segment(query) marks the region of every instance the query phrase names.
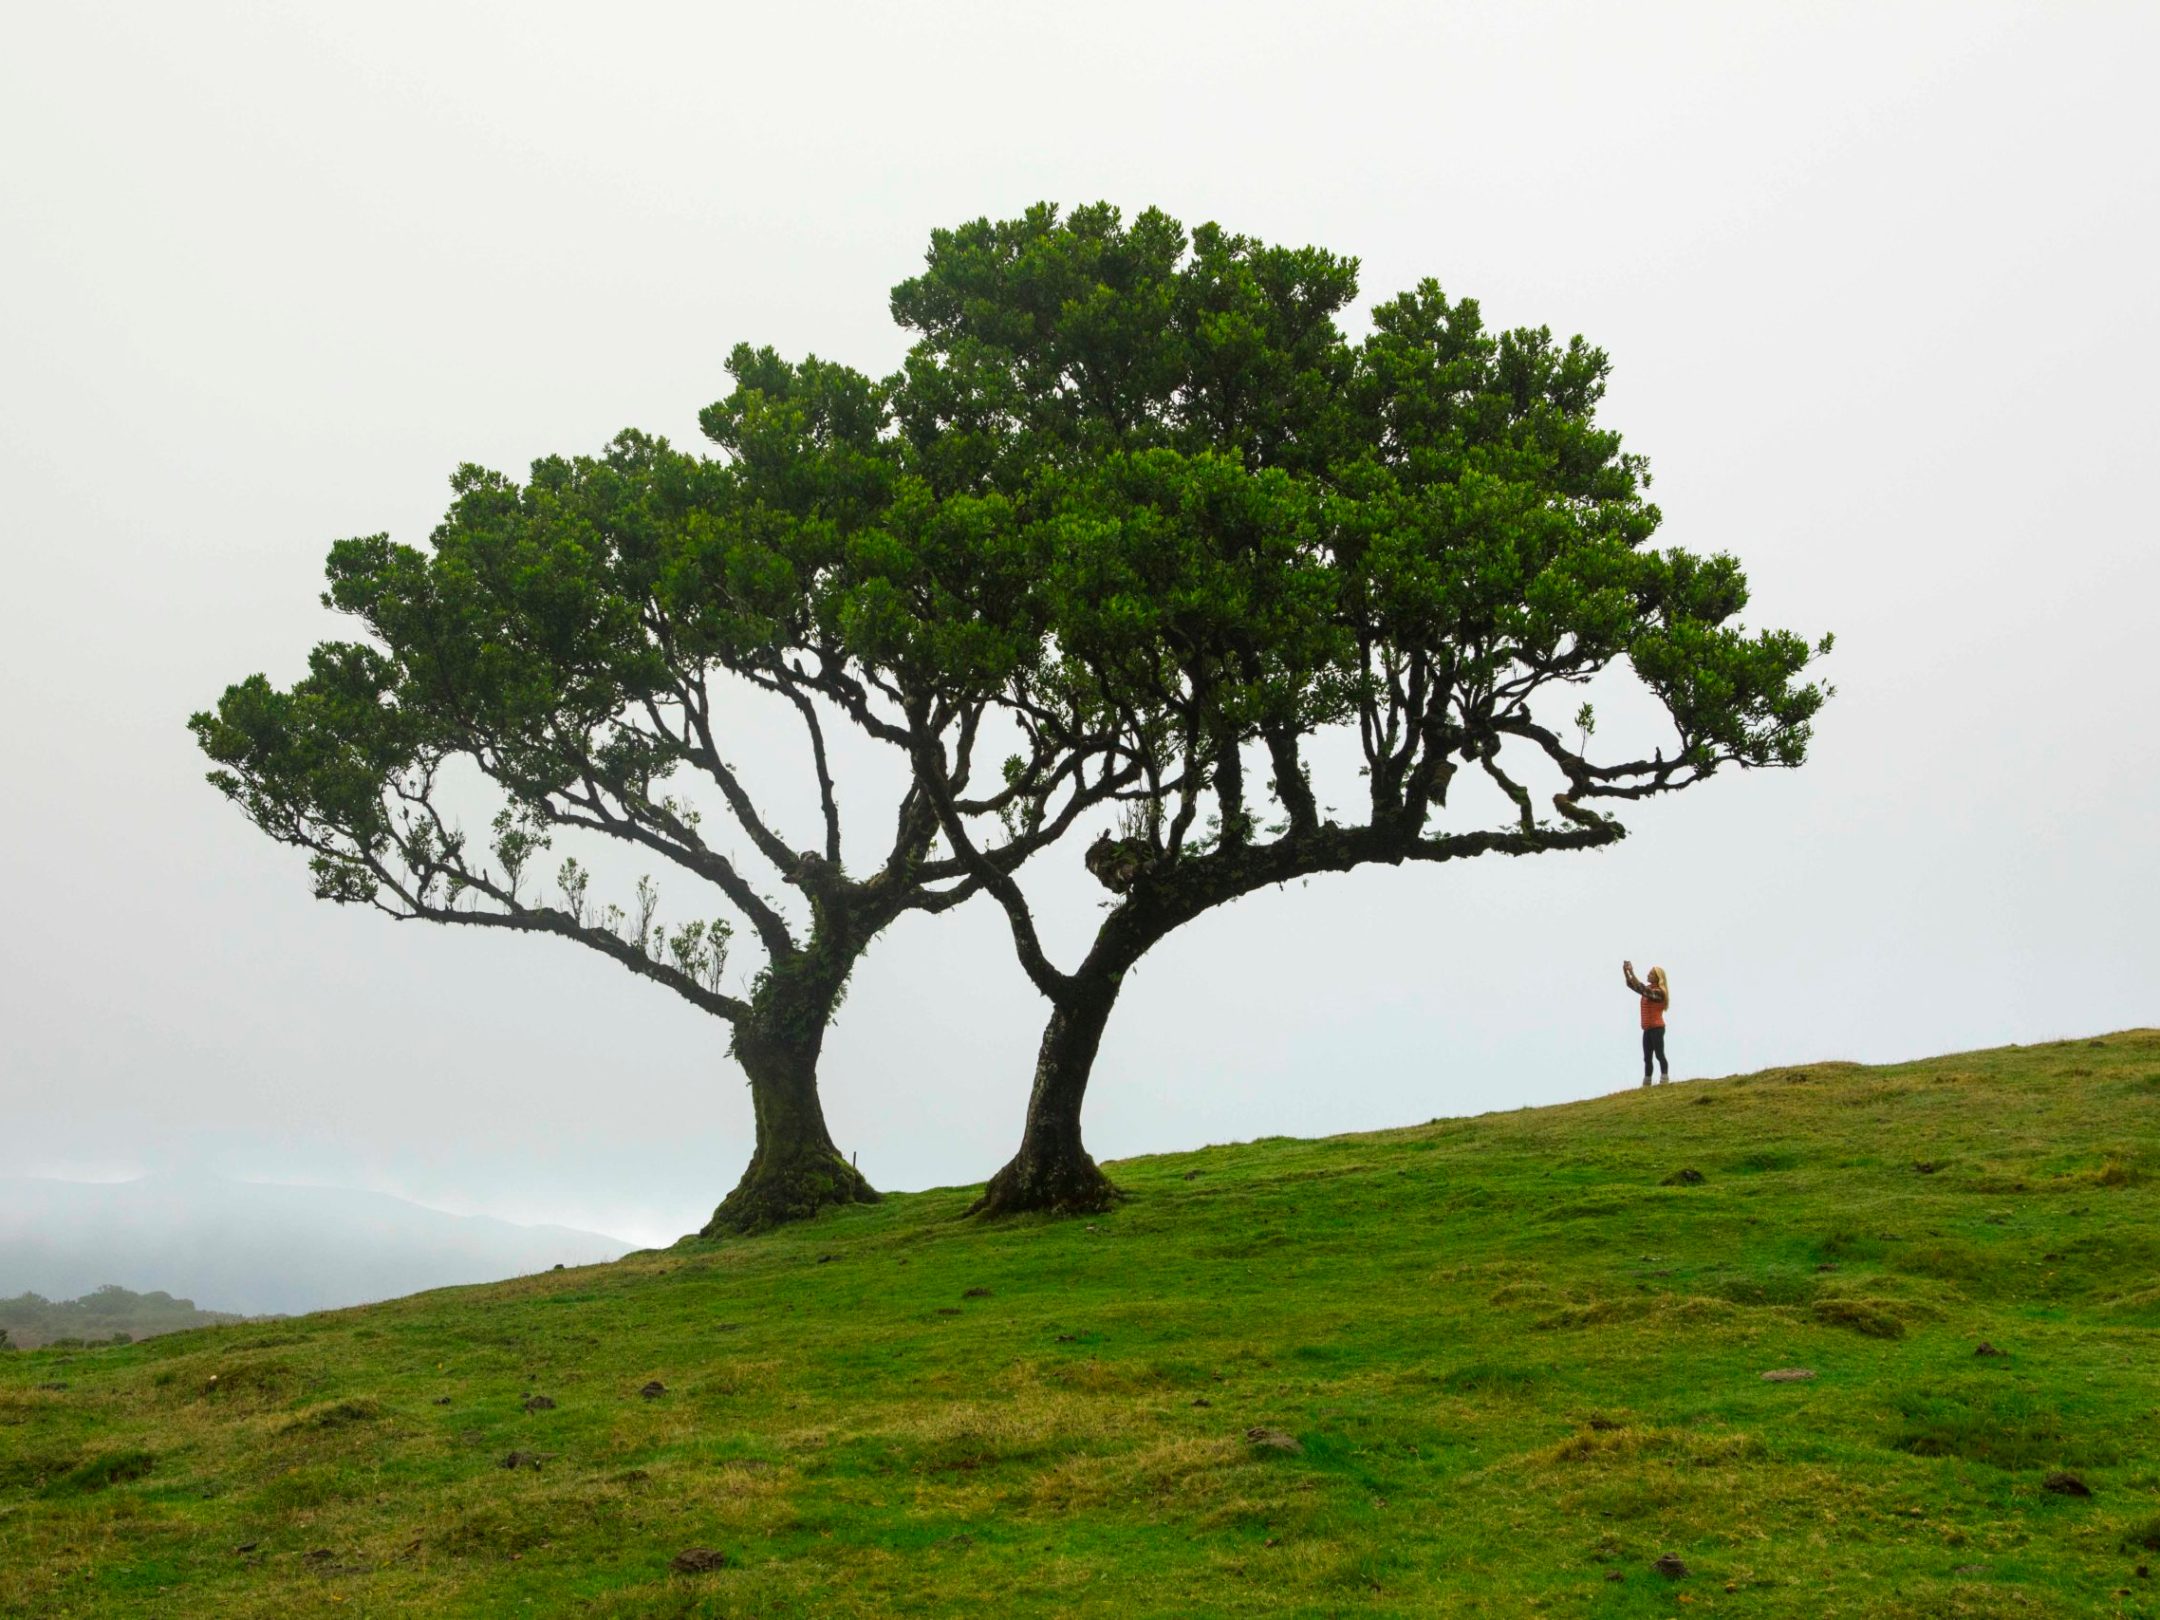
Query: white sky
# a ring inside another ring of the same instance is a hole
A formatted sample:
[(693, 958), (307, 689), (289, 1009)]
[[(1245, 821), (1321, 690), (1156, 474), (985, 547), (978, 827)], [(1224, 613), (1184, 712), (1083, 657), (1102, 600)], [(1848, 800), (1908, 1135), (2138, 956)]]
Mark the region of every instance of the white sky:
[[(698, 1224), (746, 1160), (750, 1113), (719, 1024), (575, 947), (407, 928), (310, 900), (301, 869), (206, 787), (184, 717), (253, 670), (288, 680), (333, 622), (315, 602), (327, 542), (377, 529), (424, 540), (461, 459), (513, 470), (638, 424), (688, 442), (739, 338), (885, 370), (905, 347), (885, 308), (935, 224), (1099, 197), (1362, 256), (1368, 301), (1431, 273), (1502, 321), (1585, 333), (1617, 362), (1606, 418), (1652, 459), (1669, 542), (1740, 553), (1756, 586), (1754, 621), (1838, 634), (1835, 700), (1805, 772), (1732, 777), (1639, 813), (1617, 852), (1344, 877), (1242, 902), (1159, 948), (1129, 987), (1095, 1077), (1089, 1137), (1101, 1156), (1275, 1133), (1322, 1133), (1593, 1094), (1632, 1082), (1637, 1053), (1619, 958), (1669, 966), (1678, 1070), (1705, 1075), (1823, 1056), (1882, 1059), (2160, 1022), (2153, 503), (2160, 142), (2150, 84), (2160, 7), (1143, 4), (830, 6), (244, 5), (17, 7), (0, 60), (0, 691), (0, 1173), (103, 1174), (171, 1167), (375, 1187), (449, 1207), (665, 1240)], [(824, 1063), (834, 1133), (889, 1188), (980, 1180), (1014, 1143), (1043, 1007), (1011, 962), (1000, 918), (985, 906), (895, 929), (864, 961)], [(1086, 889), (1043, 873), (1066, 940), (1092, 925)]]

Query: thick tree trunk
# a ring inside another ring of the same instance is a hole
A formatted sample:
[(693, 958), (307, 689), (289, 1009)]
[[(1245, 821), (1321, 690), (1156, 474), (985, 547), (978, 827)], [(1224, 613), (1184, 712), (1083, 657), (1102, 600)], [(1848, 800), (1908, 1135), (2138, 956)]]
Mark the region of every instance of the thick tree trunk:
[(1085, 964), (1062, 986), (1041, 1042), (1022, 1143), (1014, 1158), (992, 1178), (968, 1214), (1100, 1211), (1122, 1196), (1084, 1149), (1080, 1120), (1085, 1092), (1101, 1039), (1126, 974), (1157, 942), (1202, 913), (1261, 887), (1318, 870), (1345, 869), (1360, 863), (1362, 843), (1331, 824), (1302, 841), (1282, 840), (1259, 848), (1240, 841), (1144, 878), (1102, 924)]
[(824, 1118), (816, 1084), (817, 1063), (824, 1028), (821, 1022), (807, 1036), (745, 1026), (738, 1028), (733, 1053), (748, 1075), (756, 1121), (756, 1147), (750, 1166), (699, 1235), (707, 1237), (750, 1232), (808, 1217), (831, 1205), (877, 1202), (878, 1195), (833, 1143)]
[(1084, 1149), (1081, 1132), (1081, 1111), (1088, 1079), (1117, 993), (1117, 977), (1105, 983), (1079, 983), (1068, 1000), (1056, 1007), (1042, 1037), (1022, 1142), (1014, 1158), (994, 1176), (968, 1213), (996, 1216), (1033, 1211), (1061, 1213), (1091, 1212), (1105, 1209), (1121, 1195)]

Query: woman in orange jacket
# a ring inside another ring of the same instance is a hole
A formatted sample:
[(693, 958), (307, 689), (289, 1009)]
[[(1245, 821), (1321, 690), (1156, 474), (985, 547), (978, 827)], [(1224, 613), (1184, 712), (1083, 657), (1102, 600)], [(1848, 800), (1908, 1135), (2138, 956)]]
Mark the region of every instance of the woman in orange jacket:
[(1652, 966), (1647, 984), (1637, 979), (1631, 961), (1624, 961), (1623, 968), (1625, 983), (1641, 997), (1640, 1007), (1644, 1071), (1643, 1086), (1650, 1086), (1653, 1057), (1660, 1072), (1661, 1083), (1670, 1079), (1665, 1050), (1665, 1017), (1671, 1003), (1667, 975), (1662, 967)]

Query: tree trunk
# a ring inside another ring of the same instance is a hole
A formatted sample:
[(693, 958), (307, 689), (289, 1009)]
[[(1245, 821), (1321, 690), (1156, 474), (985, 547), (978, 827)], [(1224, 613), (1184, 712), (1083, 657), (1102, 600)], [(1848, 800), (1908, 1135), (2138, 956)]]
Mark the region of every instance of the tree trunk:
[(815, 1082), (824, 1026), (820, 1022), (807, 1037), (747, 1026), (738, 1027), (733, 1050), (749, 1079), (756, 1121), (756, 1150), (747, 1171), (698, 1235), (708, 1237), (751, 1232), (814, 1215), (826, 1206), (876, 1202), (879, 1196), (833, 1144), (824, 1117)]
[(1100, 1211), (1122, 1196), (1083, 1148), (1080, 1121), (1083, 1099), (1100, 1041), (1127, 972), (1162, 938), (1206, 911), (1266, 885), (1314, 871), (1356, 866), (1359, 846), (1332, 824), (1302, 843), (1282, 840), (1257, 848), (1241, 841), (1144, 878), (1101, 925), (1085, 963), (1062, 987), (1041, 1042), (1022, 1143), (1014, 1158), (993, 1177), (968, 1214)]
[(1101, 982), (1077, 984), (1071, 998), (1056, 1007), (1042, 1037), (1022, 1142), (1014, 1158), (995, 1175), (968, 1214), (1003, 1215), (1032, 1211), (1060, 1213), (1096, 1212), (1105, 1209), (1121, 1195), (1088, 1154), (1082, 1141), (1080, 1120), (1083, 1098), (1103, 1032), (1115, 1002), (1120, 974)]

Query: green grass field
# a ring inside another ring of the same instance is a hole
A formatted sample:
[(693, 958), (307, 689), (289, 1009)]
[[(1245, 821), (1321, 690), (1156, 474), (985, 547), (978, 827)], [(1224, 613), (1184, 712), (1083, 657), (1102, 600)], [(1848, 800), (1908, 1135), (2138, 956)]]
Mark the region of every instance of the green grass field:
[[(2160, 1435), (2160, 1031), (1880, 1067), (1824, 1064), (1321, 1142), (1271, 1140), (1117, 1164), (1129, 1201), (1102, 1218), (983, 1227), (960, 1219), (964, 1190), (897, 1197), (793, 1230), (289, 1321), (198, 1330), (120, 1348), (0, 1355), (0, 1610), (15, 1615), (1155, 1615), (1288, 1614), (1936, 1616), (2159, 1614)], [(678, 1573), (670, 1562), (691, 1548), (724, 1554), (720, 1568)]]

